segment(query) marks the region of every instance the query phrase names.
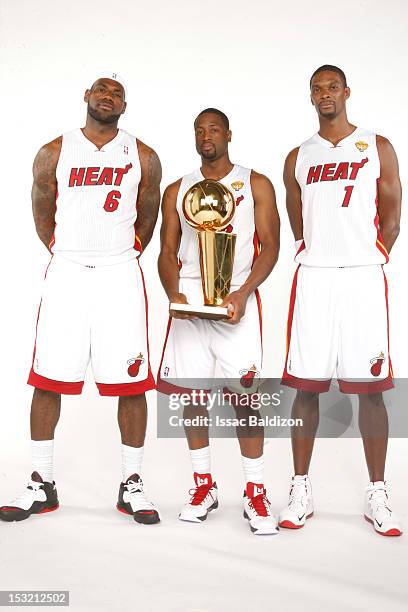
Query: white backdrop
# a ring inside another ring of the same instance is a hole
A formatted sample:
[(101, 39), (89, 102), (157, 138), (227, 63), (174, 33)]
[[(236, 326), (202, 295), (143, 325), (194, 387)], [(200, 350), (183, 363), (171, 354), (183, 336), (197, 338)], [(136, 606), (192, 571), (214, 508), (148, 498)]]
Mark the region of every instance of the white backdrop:
[[(285, 211), (282, 171), (285, 154), (317, 130), (317, 119), (309, 98), (309, 77), (320, 64), (335, 63), (345, 70), (352, 93), (348, 106), (349, 120), (391, 138), (399, 157), (403, 187), (408, 179), (407, 132), (405, 120), (408, 6), (404, 0), (345, 0), (339, 5), (324, 1), (226, 0), (175, 0), (171, 2), (107, 1), (0, 0), (2, 156), (2, 222), (0, 226), (0, 248), (3, 255), (2, 278), (0, 367), (3, 379), (0, 438), (0, 497), (4, 502), (22, 486), (29, 470), (29, 406), (33, 390), (25, 385), (31, 361), (38, 302), (48, 254), (35, 235), (30, 199), (32, 161), (40, 146), (62, 133), (84, 124), (86, 107), (81, 98), (99, 69), (114, 69), (128, 78), (128, 110), (120, 125), (156, 149), (163, 163), (163, 187), (197, 166), (192, 123), (200, 109), (216, 106), (229, 116), (233, 134), (231, 160), (268, 174), (275, 186), (282, 220), (281, 253), (277, 267), (262, 289), (265, 343), (265, 374), (279, 376), (283, 367), (288, 299), (293, 270), (293, 242)], [(109, 600), (106, 609), (126, 609), (136, 602), (133, 587), (142, 599), (142, 610), (212, 611), (235, 609), (269, 609), (267, 586), (269, 580), (283, 609), (337, 609), (366, 607), (366, 596), (375, 598), (369, 607), (388, 605), (399, 611), (405, 587), (400, 577), (404, 540), (384, 543), (361, 522), (362, 489), (367, 479), (359, 441), (318, 441), (312, 472), (319, 495), (321, 516), (301, 534), (279, 535), (279, 543), (254, 542), (238, 513), (241, 491), (239, 456), (234, 441), (217, 441), (214, 447), (227, 510), (200, 531), (183, 530), (174, 519), (190, 482), (190, 468), (184, 440), (155, 440), (155, 395), (149, 394), (150, 420), (144, 473), (149, 487), (167, 519), (153, 535), (135, 536), (134, 549), (129, 542), (132, 526), (111, 511), (120, 477), (119, 438), (116, 425), (115, 399), (98, 398), (91, 380), (80, 398), (66, 398), (57, 434), (56, 477), (64, 507), (54, 516), (35, 517), (20, 525), (0, 525), (2, 544), (8, 555), (1, 588), (73, 588), (73, 605), (85, 610)], [(406, 219), (403, 214), (401, 233), (387, 268), (391, 301), (391, 352), (396, 376), (408, 375), (406, 308)], [(157, 371), (166, 323), (167, 303), (157, 275), (158, 229), (142, 260), (149, 293), (152, 366)], [(267, 445), (268, 484), (276, 511), (284, 503), (291, 466), (289, 440)], [(405, 440), (390, 443), (389, 476), (394, 485), (393, 500), (400, 514), (406, 513), (408, 498), (403, 489), (408, 461)], [(53, 570), (47, 576), (32, 569), (35, 542), (41, 542), (43, 562)], [(341, 599), (327, 607), (340, 564), (344, 563)], [(339, 559), (335, 565), (329, 544), (334, 531)], [(25, 576), (21, 575), (21, 552), (29, 541), (31, 550), (24, 555)], [(198, 595), (213, 583), (215, 595)], [(348, 544), (359, 551), (351, 564)], [(240, 579), (241, 573), (256, 587), (255, 592)], [(171, 554), (180, 539), (185, 549)], [(122, 567), (117, 576), (110, 571), (113, 565)], [(101, 543), (101, 533), (109, 534), (109, 542)], [(156, 583), (149, 572), (156, 572), (162, 582)], [(278, 546), (279, 556), (266, 550)], [(191, 568), (200, 569), (201, 581)], [(296, 571), (295, 588), (290, 573)], [(171, 574), (176, 565), (180, 575)]]

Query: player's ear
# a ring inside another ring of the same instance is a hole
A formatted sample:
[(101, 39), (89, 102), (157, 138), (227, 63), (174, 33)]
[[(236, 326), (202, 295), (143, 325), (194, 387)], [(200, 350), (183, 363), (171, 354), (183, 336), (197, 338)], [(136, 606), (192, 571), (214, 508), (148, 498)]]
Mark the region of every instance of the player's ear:
[(232, 136), (232, 132), (233, 131), (229, 130), (227, 132), (227, 141), (230, 142), (231, 142)]
[(91, 93), (89, 89), (88, 88), (85, 92), (84, 97), (84, 102), (88, 103), (90, 94)]
[(125, 101), (124, 103), (123, 109), (121, 113), (122, 114), (124, 114), (127, 107), (127, 103)]
[(345, 98), (346, 100), (350, 97), (351, 91), (349, 87), (346, 87), (345, 90)]

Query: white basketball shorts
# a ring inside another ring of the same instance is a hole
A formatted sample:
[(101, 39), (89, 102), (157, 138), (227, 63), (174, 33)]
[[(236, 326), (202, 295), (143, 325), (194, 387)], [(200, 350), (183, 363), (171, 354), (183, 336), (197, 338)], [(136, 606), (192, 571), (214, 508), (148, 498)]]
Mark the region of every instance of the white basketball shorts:
[(48, 266), (38, 317), (32, 368), (27, 382), (35, 387), (64, 394), (81, 394), (87, 365), (91, 362), (95, 380), (100, 394), (110, 396), (137, 395), (156, 387), (150, 367), (147, 322), (147, 303), (142, 272), (137, 258), (120, 264), (89, 267), (71, 261), (56, 253)]
[[(186, 392), (192, 389), (211, 389), (211, 379), (215, 377), (217, 361), (226, 384), (226, 388), (235, 393), (250, 393), (256, 388), (256, 381), (261, 374), (262, 360), (262, 326), (261, 303), (259, 294), (256, 290), (248, 299), (245, 315), (237, 325), (232, 325), (226, 322), (203, 319), (183, 320), (170, 317), (159, 372), (157, 386), (158, 391), (166, 394)], [(186, 294), (189, 304), (203, 304), (203, 298), (201, 281), (193, 279), (180, 279), (180, 292)], [(202, 378), (202, 386), (198, 384)]]
[(389, 351), (388, 299), (387, 281), (381, 265), (335, 268), (313, 267), (300, 265), (295, 273), (290, 300), (287, 333), (287, 356), (282, 382), (288, 386), (311, 392), (327, 392), (332, 378), (337, 377), (341, 392), (362, 394), (375, 393), (393, 388), (392, 369)]

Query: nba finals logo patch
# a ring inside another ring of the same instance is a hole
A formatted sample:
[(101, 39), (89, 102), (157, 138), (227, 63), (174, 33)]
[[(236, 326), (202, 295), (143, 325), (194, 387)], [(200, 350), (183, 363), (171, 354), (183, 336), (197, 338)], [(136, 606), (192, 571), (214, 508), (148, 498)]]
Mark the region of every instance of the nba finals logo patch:
[(373, 376), (377, 377), (380, 375), (382, 366), (384, 362), (384, 354), (382, 351), (379, 356), (372, 359), (370, 361), (371, 366), (370, 371)]
[(140, 367), (144, 362), (143, 354), (139, 352), (139, 354), (136, 358), (132, 358), (127, 361), (128, 366), (128, 375), (132, 377), (136, 377), (139, 373)]
[(355, 143), (355, 145), (360, 152), (364, 152), (368, 147), (368, 145), (366, 142), (362, 141), (359, 141)]
[(244, 185), (244, 182), (242, 181), (236, 181), (231, 184), (232, 188), (236, 191), (238, 191), (242, 189)]
[(247, 388), (251, 388), (256, 377), (259, 377), (260, 374), (256, 367), (255, 363), (248, 369), (244, 369), (239, 372), (241, 376), (240, 383), (242, 387)]

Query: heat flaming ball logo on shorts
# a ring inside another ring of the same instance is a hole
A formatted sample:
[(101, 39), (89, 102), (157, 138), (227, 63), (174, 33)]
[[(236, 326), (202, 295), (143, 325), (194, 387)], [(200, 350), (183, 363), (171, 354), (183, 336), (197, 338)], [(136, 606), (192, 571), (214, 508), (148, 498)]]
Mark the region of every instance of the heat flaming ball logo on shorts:
[(241, 376), (240, 383), (242, 387), (247, 388), (251, 388), (256, 377), (259, 377), (260, 374), (256, 367), (255, 363), (248, 369), (244, 369), (239, 372)]
[(355, 145), (360, 152), (364, 152), (368, 147), (368, 145), (366, 142), (362, 141), (359, 141), (355, 143)]
[(142, 353), (139, 353), (139, 354), (136, 358), (132, 358), (127, 361), (128, 366), (128, 375), (132, 377), (136, 377), (139, 373), (140, 367), (144, 362), (145, 361)]
[(372, 364), (370, 370), (371, 374), (376, 377), (380, 375), (382, 366), (384, 362), (384, 354), (382, 351), (379, 356), (374, 358), (370, 360), (370, 364)]

